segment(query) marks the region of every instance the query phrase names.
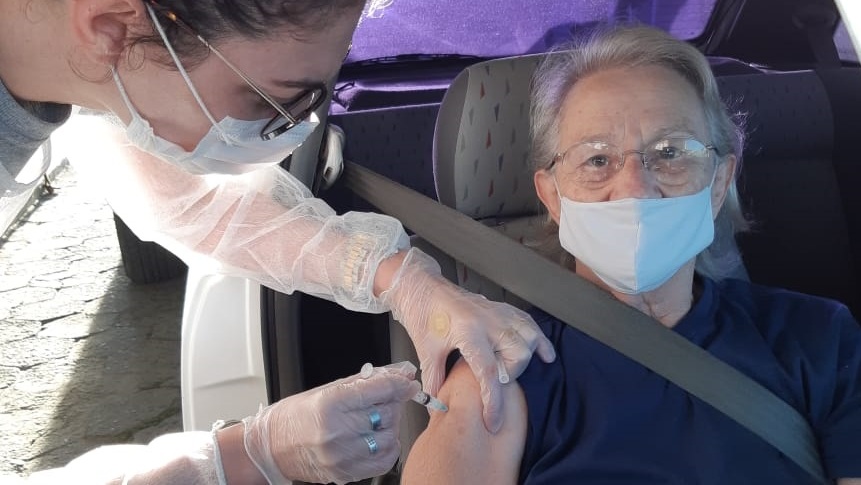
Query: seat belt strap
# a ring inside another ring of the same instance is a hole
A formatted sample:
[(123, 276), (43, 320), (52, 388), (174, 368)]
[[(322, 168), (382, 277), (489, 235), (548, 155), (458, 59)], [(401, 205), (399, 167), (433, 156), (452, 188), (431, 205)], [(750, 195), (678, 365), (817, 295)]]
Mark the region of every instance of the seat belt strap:
[(689, 393), (714, 407), (764, 439), (822, 483), (826, 483), (813, 433), (807, 422), (796, 410), (762, 386), (735, 369), (643, 313), (618, 301), (610, 294), (521, 244), (457, 211), (352, 162), (348, 162), (344, 176), (347, 187), (380, 210), (398, 219), (423, 239), (520, 297), (664, 377)]

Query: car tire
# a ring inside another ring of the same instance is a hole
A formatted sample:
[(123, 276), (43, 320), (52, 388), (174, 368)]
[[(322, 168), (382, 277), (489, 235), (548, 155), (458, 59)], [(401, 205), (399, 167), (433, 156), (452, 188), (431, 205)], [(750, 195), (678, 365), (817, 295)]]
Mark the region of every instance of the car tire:
[(158, 244), (140, 240), (122, 220), (118, 215), (114, 214), (115, 225), (122, 259), (123, 267), (127, 277), (136, 284), (145, 284), (156, 283), (171, 280), (186, 273), (187, 267), (181, 260)]

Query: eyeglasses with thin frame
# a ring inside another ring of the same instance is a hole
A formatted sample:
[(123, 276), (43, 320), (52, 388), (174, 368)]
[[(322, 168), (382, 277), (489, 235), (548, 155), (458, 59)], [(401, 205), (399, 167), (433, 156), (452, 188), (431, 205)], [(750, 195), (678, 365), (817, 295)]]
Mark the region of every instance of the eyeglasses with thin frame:
[(670, 187), (683, 187), (696, 180), (706, 173), (712, 159), (712, 150), (715, 154), (720, 155), (714, 145), (706, 145), (693, 137), (683, 136), (666, 136), (650, 143), (642, 150), (630, 150), (624, 151), (611, 143), (603, 141), (586, 141), (578, 143), (555, 155), (547, 167), (548, 171), (555, 167), (558, 175), (564, 180), (568, 180), (584, 188), (598, 188), (611, 179), (623, 168), (628, 155), (638, 154), (643, 167), (654, 176), (659, 185)]
[(227, 59), (221, 52), (212, 45), (172, 11), (161, 6), (154, 0), (147, 1), (157, 11), (197, 39), (245, 82), (252, 90), (269, 104), (277, 113), (262, 129), (260, 135), (263, 140), (270, 140), (286, 132), (306, 119), (323, 104), (326, 98), (327, 88), (322, 82), (303, 91), (286, 103), (279, 103), (264, 91), (248, 76)]

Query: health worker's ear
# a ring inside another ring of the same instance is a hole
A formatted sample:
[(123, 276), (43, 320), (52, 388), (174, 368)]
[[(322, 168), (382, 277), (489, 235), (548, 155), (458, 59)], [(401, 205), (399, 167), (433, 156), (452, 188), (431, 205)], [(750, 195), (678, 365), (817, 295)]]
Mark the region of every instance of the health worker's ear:
[(71, 24), (73, 41), (75, 42), (77, 54), (96, 66), (110, 66), (115, 64), (126, 47), (126, 42), (132, 33), (147, 34), (151, 31), (150, 19), (142, 0), (69, 0), (69, 20)]
[(547, 208), (548, 212), (557, 225), (559, 224), (561, 208), (560, 194), (558, 193), (557, 184), (555, 183), (553, 171), (542, 169), (535, 172), (533, 179), (535, 188), (538, 196), (542, 203)]

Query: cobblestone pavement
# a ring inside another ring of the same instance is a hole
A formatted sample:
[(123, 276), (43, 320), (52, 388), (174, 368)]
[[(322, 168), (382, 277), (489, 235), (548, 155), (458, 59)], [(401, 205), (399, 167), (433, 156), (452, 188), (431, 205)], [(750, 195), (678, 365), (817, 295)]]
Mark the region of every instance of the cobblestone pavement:
[(44, 197), (0, 245), (0, 483), (15, 482), (33, 472), (61, 465), (85, 451), (105, 443), (146, 442), (158, 434), (181, 429), (179, 378), (179, 344), (184, 278), (160, 284), (140, 286), (132, 284), (122, 273), (112, 214), (103, 201), (78, 185), (74, 172), (66, 168), (53, 183), (55, 194)]

